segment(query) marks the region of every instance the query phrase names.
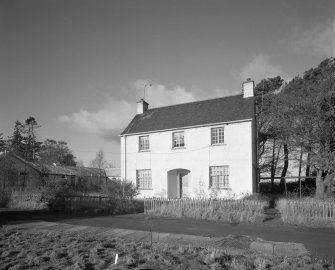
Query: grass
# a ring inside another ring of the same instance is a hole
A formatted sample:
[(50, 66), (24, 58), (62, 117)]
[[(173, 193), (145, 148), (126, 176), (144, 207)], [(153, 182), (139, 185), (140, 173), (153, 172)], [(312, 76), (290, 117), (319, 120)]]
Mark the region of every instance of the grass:
[(278, 209), (281, 214), (281, 217), (284, 223), (288, 224), (308, 226), (317, 227), (335, 227), (335, 199), (330, 199), (322, 200), (310, 197), (299, 199), (298, 198), (292, 199), (288, 199), (284, 198), (278, 199), (276, 208)]
[[(307, 257), (300, 258), (266, 257), (253, 254), (233, 256), (220, 249), (205, 247), (186, 246), (165, 244), (154, 244), (152, 248), (147, 242), (133, 242), (122, 239), (101, 237), (96, 235), (84, 233), (44, 232), (34, 232), (7, 226), (0, 228), (0, 269), (192, 269), (196, 270), (201, 269), (335, 269), (332, 263)], [(114, 265), (116, 253), (119, 261)]]
[(145, 202), (145, 212), (152, 215), (161, 216), (186, 217), (198, 219), (203, 219), (223, 221), (233, 223), (247, 222), (256, 223), (262, 222), (265, 218), (264, 209), (268, 204), (267, 200), (262, 200), (250, 198), (245, 200), (229, 200), (219, 199), (215, 200), (205, 199), (185, 199), (179, 200), (157, 199), (150, 199)]

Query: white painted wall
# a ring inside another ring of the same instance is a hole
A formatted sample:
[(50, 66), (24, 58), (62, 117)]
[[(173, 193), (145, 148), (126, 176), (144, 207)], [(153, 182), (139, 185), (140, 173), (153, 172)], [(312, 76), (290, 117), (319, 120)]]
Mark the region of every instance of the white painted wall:
[[(221, 197), (236, 195), (234, 196), (240, 196), (247, 193), (252, 194), (252, 124), (251, 120), (243, 122), (224, 124), (225, 129), (224, 133), (225, 141), (224, 145), (211, 146), (211, 128), (223, 125), (217, 125), (151, 133), (149, 133), (150, 147), (150, 151), (146, 152), (139, 152), (138, 141), (139, 135), (131, 135), (121, 137), (121, 177), (133, 181), (136, 185), (136, 170), (143, 169), (152, 169), (152, 190), (141, 190), (139, 197), (167, 196), (168, 183), (167, 178), (167, 172), (174, 169), (186, 169), (191, 171), (187, 176), (188, 193), (192, 197), (197, 197), (202, 191), (208, 196), (213, 193), (209, 186), (209, 166), (218, 166), (229, 165), (229, 190), (220, 190), (219, 195)], [(185, 149), (173, 149), (172, 144), (172, 133), (177, 131), (184, 131), (185, 137)]]

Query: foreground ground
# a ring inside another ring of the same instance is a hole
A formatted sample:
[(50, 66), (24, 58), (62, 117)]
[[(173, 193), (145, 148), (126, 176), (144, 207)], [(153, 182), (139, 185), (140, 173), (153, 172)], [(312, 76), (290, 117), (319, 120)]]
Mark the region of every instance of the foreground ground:
[[(308, 256), (287, 258), (289, 257), (262, 256), (251, 253), (240, 255), (230, 255), (223, 250), (210, 247), (200, 247), (188, 245), (178, 245), (155, 243), (151, 246), (150, 242), (136, 242), (118, 238), (100, 236), (93, 233), (42, 231), (30, 231), (21, 226), (2, 226), (0, 230), (0, 269), (195, 269), (314, 269), (335, 269), (333, 264), (320, 260), (312, 259)], [(118, 259), (115, 265), (116, 254), (118, 254)]]
[(182, 234), (212, 237), (223, 237), (231, 235), (246, 235), (254, 237), (258, 237), (268, 241), (281, 242), (289, 242), (302, 243), (312, 256), (324, 259), (331, 261), (335, 261), (335, 230), (328, 228), (308, 228), (293, 226), (288, 226), (278, 223), (267, 222), (259, 224), (232, 224), (202, 220), (171, 218), (153, 218), (149, 220), (142, 214), (137, 214), (113, 216), (76, 216), (60, 214), (51, 214), (35, 212), (34, 213), (24, 212), (0, 212), (0, 224), (17, 224), (35, 221), (49, 221), (82, 226), (93, 226), (111, 228), (116, 228), (147, 231), (151, 229), (156, 232)]

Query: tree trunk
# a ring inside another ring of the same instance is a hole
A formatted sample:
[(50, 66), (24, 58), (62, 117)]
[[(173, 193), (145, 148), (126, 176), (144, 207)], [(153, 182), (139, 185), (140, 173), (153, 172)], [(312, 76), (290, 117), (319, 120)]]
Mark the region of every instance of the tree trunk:
[(309, 176), (310, 174), (310, 164), (309, 166), (310, 162), (310, 152), (308, 152), (307, 159), (306, 172), (306, 176)]
[(286, 142), (284, 144), (284, 166), (281, 174), (280, 185), (280, 193), (284, 193), (285, 189), (285, 184), (286, 180), (285, 179), (288, 168), (289, 163), (288, 158), (288, 146)]
[(273, 141), (273, 146), (271, 167), (271, 193), (274, 193), (274, 185), (275, 169), (275, 138)]
[(323, 174), (322, 170), (318, 170), (317, 172), (316, 181), (316, 191), (315, 195), (316, 197), (321, 199), (324, 198), (324, 183)]
[(299, 170), (298, 175), (299, 179), (298, 177), (299, 181), (299, 196), (301, 199), (302, 195), (302, 191), (301, 188), (302, 190), (301, 181), (301, 172), (302, 162), (303, 150), (301, 149), (299, 161)]

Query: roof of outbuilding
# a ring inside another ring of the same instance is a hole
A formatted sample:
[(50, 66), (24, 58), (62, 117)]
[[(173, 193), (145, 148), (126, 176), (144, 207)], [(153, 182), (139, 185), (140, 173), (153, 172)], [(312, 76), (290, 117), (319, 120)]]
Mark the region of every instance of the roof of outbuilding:
[(39, 171), (46, 174), (61, 175), (70, 175), (83, 176), (81, 177), (88, 176), (101, 176), (106, 177), (106, 173), (103, 169), (86, 167), (66, 166), (57, 166), (46, 164), (40, 164), (34, 163), (35, 166), (37, 166)]
[(121, 169), (119, 168), (107, 168), (105, 169), (107, 177), (120, 177), (121, 175)]
[(169, 106), (150, 109), (141, 114), (137, 114), (121, 134), (121, 135), (139, 133), (156, 131), (170, 129), (181, 128), (193, 126), (204, 125), (219, 123), (242, 120), (248, 119), (252, 119), (254, 115), (254, 101), (253, 97), (249, 98), (243, 98), (243, 95), (234, 95), (236, 96), (231, 96), (207, 100), (187, 103)]
[[(31, 162), (26, 160), (20, 156), (13, 152), (10, 152), (6, 154), (8, 155), (18, 159), (25, 163), (27, 165), (38, 171), (39, 173), (57, 175), (70, 175), (83, 176), (81, 177), (88, 176), (99, 176), (106, 177), (106, 173), (104, 169), (85, 167), (68, 166), (58, 165), (57, 166), (41, 163), (35, 162)], [(5, 153), (0, 155), (0, 160), (6, 157)]]

